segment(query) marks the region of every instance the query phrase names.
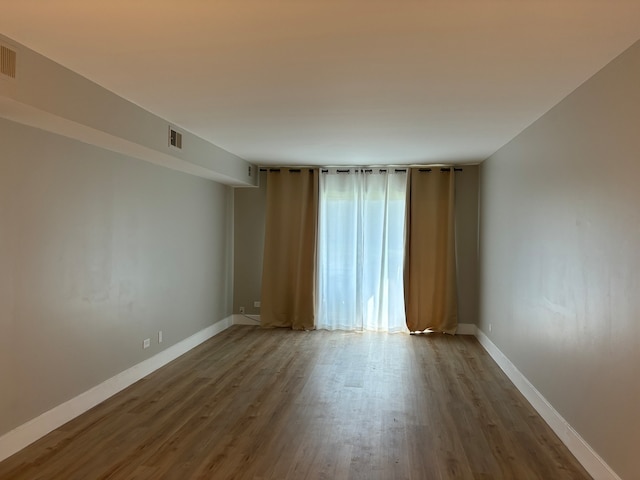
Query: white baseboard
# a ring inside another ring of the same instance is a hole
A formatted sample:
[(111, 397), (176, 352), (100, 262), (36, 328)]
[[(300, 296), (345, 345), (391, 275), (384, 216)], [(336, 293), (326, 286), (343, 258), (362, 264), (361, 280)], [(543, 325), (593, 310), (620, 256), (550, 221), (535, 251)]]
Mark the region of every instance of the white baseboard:
[(460, 323), (462, 324), (458, 324), (458, 325), (456, 333), (458, 335), (472, 335), (476, 336), (477, 328), (475, 324), (470, 324)]
[(182, 355), (205, 341), (233, 325), (233, 317), (229, 316), (187, 338), (144, 361), (122, 372), (66, 402), (52, 409), (8, 432), (0, 437), (0, 462), (57, 428), (83, 413)]
[(480, 343), (518, 389), (587, 471), (595, 480), (622, 480), (593, 449), (552, 406), (546, 399), (499, 349), (481, 330), (476, 328), (476, 336)]
[(260, 325), (260, 315), (246, 314), (232, 314), (233, 320), (233, 325)]
[[(260, 315), (250, 314), (233, 314), (233, 325), (260, 325)], [(477, 329), (476, 324), (467, 324), (463, 323), (458, 325), (456, 334), (461, 335), (476, 335)]]
[[(242, 315), (234, 314), (204, 329), (144, 361), (128, 369), (70, 400), (44, 413), (0, 437), (0, 462), (59, 427), (175, 359), (234, 324), (245, 325), (259, 325), (260, 315)], [(458, 324), (457, 335), (475, 335), (480, 343), (518, 389), (595, 480), (622, 480), (590, 446), (553, 407), (546, 399), (484, 333), (473, 324)]]

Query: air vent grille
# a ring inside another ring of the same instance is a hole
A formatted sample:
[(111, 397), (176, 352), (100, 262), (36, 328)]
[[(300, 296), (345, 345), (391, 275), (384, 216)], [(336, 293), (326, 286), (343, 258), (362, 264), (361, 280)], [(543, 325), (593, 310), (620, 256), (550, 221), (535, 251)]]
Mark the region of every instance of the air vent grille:
[(16, 71), (17, 55), (15, 51), (3, 45), (0, 45), (0, 73), (11, 78), (16, 78)]
[(169, 145), (173, 147), (178, 149), (182, 149), (182, 134), (179, 132), (170, 127), (169, 128)]

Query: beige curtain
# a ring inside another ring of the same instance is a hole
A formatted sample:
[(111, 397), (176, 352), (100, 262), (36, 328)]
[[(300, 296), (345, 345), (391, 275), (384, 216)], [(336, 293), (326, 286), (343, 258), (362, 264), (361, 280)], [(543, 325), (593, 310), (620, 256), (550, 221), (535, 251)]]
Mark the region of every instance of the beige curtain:
[(408, 194), (407, 211), (407, 234), (405, 256), (405, 305), (407, 326), (411, 332), (428, 330), (454, 334), (457, 328), (457, 296), (455, 238), (455, 168), (442, 168), (434, 167), (430, 169), (418, 168), (411, 169)]
[(314, 169), (269, 169), (267, 176), (267, 205), (261, 300), (261, 324), (266, 327), (288, 327), (301, 330), (315, 329), (315, 296), (318, 187), (318, 171)]

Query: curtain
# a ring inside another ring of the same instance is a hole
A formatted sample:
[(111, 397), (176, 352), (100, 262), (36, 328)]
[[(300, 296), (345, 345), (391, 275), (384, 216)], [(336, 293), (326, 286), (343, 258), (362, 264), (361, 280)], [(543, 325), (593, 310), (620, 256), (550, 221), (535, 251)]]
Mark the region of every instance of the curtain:
[(320, 174), (318, 250), (318, 283), (317, 328), (328, 329), (388, 331), (406, 331), (403, 289), (403, 255), (407, 175), (406, 170), (398, 171), (391, 169), (329, 169)]
[(318, 172), (314, 169), (281, 169), (269, 169), (267, 176), (266, 222), (261, 299), (261, 324), (266, 327), (288, 327), (300, 330), (307, 330), (315, 328), (315, 282), (318, 186)]
[(427, 329), (446, 333), (455, 334), (457, 327), (457, 296), (455, 238), (455, 168), (411, 168), (407, 205), (407, 241), (405, 253), (405, 298), (407, 327), (411, 331), (423, 331)]

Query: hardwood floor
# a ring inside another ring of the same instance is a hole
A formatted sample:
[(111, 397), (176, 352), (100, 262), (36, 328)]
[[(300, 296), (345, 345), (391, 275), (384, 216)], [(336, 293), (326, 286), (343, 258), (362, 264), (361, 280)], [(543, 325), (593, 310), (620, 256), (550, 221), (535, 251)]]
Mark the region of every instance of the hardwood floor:
[(234, 326), (1, 463), (0, 479), (85, 479), (368, 479), (482, 479), (553, 480), (590, 478), (472, 336), (455, 336), (265, 330), (250, 326)]

